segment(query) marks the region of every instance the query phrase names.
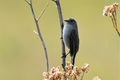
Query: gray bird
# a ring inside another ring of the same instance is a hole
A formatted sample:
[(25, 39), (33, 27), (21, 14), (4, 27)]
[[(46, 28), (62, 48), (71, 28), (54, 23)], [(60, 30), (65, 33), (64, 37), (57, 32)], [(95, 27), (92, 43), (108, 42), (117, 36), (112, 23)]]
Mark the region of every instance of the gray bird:
[[(74, 66), (76, 54), (78, 52), (79, 48), (79, 37), (78, 32), (77, 23), (74, 19), (70, 18), (67, 19), (63, 21), (67, 22), (66, 23), (63, 29), (63, 40), (65, 44), (65, 46), (69, 49), (69, 53), (68, 54), (70, 53), (71, 58), (71, 62), (73, 66)], [(67, 54), (66, 55), (67, 57)]]

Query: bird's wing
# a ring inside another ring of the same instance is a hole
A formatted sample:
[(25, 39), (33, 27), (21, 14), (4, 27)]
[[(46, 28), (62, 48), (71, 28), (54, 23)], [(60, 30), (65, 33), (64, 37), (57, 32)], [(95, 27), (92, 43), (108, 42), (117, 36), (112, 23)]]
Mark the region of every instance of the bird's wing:
[(72, 30), (70, 37), (69, 41), (70, 39), (70, 54), (71, 56), (76, 55), (77, 52), (79, 48), (79, 37), (77, 32), (75, 31), (77, 30)]

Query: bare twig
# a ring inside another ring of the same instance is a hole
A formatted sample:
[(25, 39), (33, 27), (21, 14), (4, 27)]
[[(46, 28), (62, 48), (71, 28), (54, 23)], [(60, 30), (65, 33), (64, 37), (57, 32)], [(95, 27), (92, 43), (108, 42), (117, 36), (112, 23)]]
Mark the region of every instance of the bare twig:
[[(46, 71), (48, 72), (49, 71), (49, 67), (48, 58), (46, 46), (42, 37), (39, 26), (38, 21), (36, 18), (33, 8), (32, 4), (32, 0), (29, 1), (25, 0), (29, 5), (31, 9), (33, 15), (36, 25), (39, 37), (42, 43), (44, 49), (46, 60)], [(41, 17), (42, 15), (44, 13), (41, 13)]]
[(111, 18), (113, 25), (113, 27), (116, 29), (114, 20), (112, 16), (109, 17)]
[(80, 80), (83, 80), (84, 74), (86, 72), (83, 72), (83, 73)]
[(113, 13), (111, 17), (110, 15), (111, 21), (112, 19), (113, 26), (120, 37), (120, 33), (117, 27), (117, 22), (114, 14)]
[(114, 14), (112, 14), (113, 16), (114, 21), (115, 25), (115, 27), (114, 27), (118, 34), (120, 37), (120, 35), (117, 24), (117, 20), (115, 19), (117, 19), (116, 14), (116, 10)]
[(29, 4), (31, 3), (27, 0), (24, 0)]
[(37, 20), (39, 21), (39, 20), (47, 8), (48, 8), (50, 1), (49, 1), (46, 6), (41, 13)]
[(61, 10), (61, 8), (59, 0), (52, 0), (56, 3), (59, 15), (59, 17), (61, 28), (61, 40), (62, 52), (62, 66), (65, 72), (66, 70), (65, 71), (66, 60), (64, 56), (66, 55), (65, 52), (65, 46), (63, 40), (63, 26), (64, 28), (63, 18)]

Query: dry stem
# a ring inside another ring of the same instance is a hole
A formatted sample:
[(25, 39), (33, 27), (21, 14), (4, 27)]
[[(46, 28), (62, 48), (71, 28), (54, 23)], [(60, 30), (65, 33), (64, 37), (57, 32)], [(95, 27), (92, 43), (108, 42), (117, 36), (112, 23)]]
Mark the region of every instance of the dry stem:
[(36, 18), (35, 13), (33, 9), (32, 2), (32, 0), (28, 1), (29, 0), (25, 0), (29, 5), (31, 9), (33, 17), (35, 21), (38, 33), (40, 39), (42, 43), (44, 49), (46, 61), (46, 70), (48, 73), (49, 69), (49, 65), (47, 51), (46, 46), (42, 36), (40, 30), (39, 26), (38, 21), (43, 14), (46, 9), (48, 6), (47, 4), (47, 6), (40, 15), (38, 19)]
[(64, 26), (62, 13), (60, 4), (59, 0), (52, 0), (56, 3), (59, 15), (59, 17), (61, 28), (61, 41), (62, 53), (62, 66), (65, 72), (66, 70), (65, 69), (66, 61), (65, 54), (66, 56), (65, 51), (65, 46), (63, 40), (63, 28)]

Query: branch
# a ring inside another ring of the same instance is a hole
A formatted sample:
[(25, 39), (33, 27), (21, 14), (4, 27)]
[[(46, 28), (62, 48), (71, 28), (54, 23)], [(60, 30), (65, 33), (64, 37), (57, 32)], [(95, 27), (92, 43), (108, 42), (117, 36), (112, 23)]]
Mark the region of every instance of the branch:
[(30, 2), (28, 0), (24, 0), (29, 4), (30, 6)]
[(112, 14), (113, 16), (114, 21), (115, 25), (115, 28), (120, 38), (120, 34), (119, 31), (117, 27), (118, 27), (117, 24), (116, 18), (117, 20), (116, 14), (116, 10), (114, 14)]
[[(40, 39), (42, 43), (44, 49), (46, 61), (46, 71), (48, 72), (49, 71), (49, 67), (48, 58), (46, 46), (42, 37), (39, 26), (38, 21), (36, 18), (33, 8), (32, 4), (32, 0), (30, 0), (30, 2), (26, 0), (25, 0), (29, 5), (31, 9), (33, 16), (33, 17), (35, 21), (38, 33)], [(41, 13), (41, 17), (42, 15), (44, 13)]]
[(52, 0), (56, 3), (59, 15), (59, 17), (61, 28), (61, 41), (62, 53), (62, 66), (64, 70), (65, 71), (66, 71), (65, 68), (66, 62), (66, 58), (64, 56), (66, 55), (65, 50), (65, 46), (63, 40), (63, 29), (64, 25), (63, 20), (61, 8), (59, 0)]
[(112, 19), (113, 26), (118, 34), (120, 38), (120, 33), (117, 27), (117, 22), (114, 14), (113, 13), (111, 17), (110, 15), (111, 21)]
[(83, 80), (84, 74), (86, 72), (83, 72), (83, 73), (80, 80)]
[(37, 20), (39, 21), (39, 20), (47, 8), (48, 8), (50, 1), (49, 1), (46, 6), (41, 13)]

